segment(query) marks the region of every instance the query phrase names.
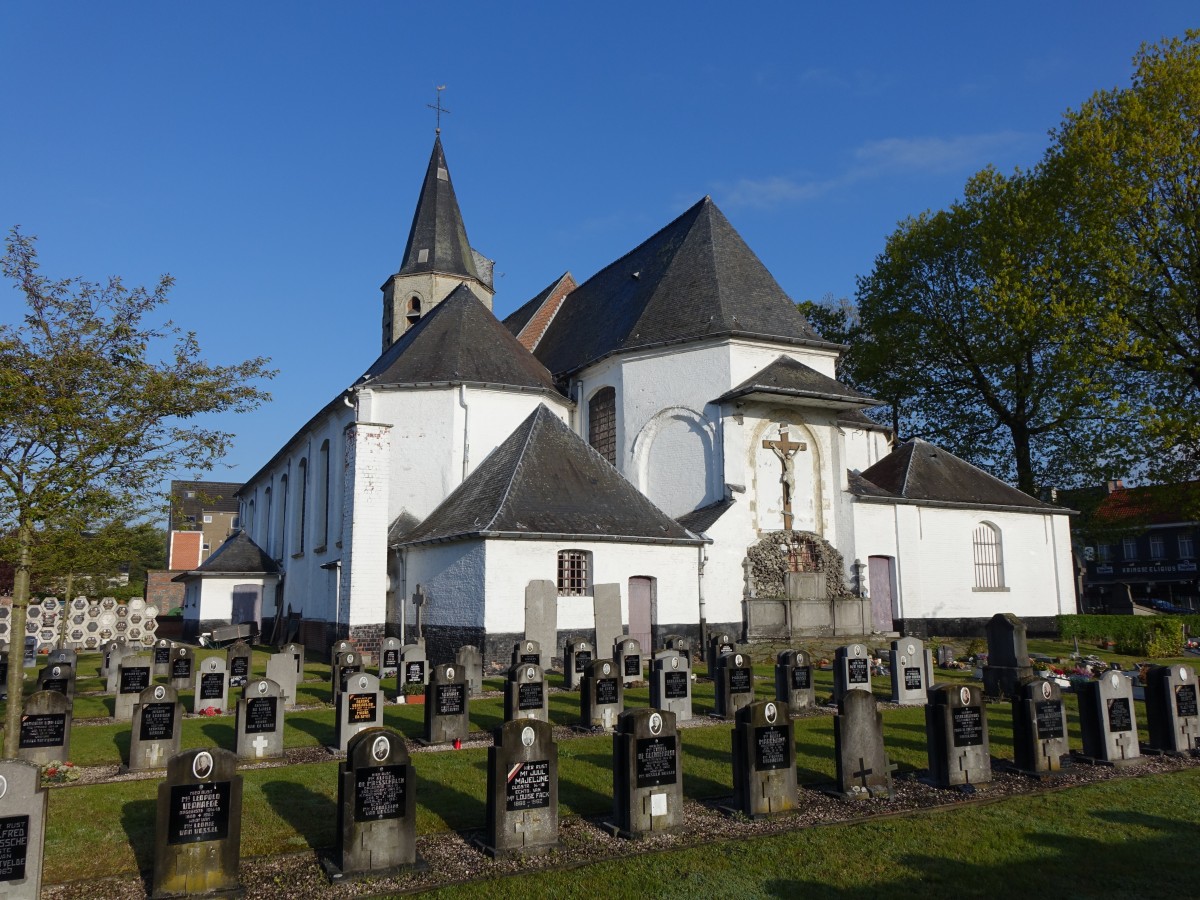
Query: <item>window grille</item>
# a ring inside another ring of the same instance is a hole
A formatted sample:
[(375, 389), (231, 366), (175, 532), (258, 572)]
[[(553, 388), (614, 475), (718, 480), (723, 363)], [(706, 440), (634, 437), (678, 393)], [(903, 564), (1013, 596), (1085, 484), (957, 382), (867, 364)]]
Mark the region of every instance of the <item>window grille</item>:
[(588, 437), (589, 443), (596, 450), (612, 465), (616, 466), (615, 389), (611, 387), (606, 387), (597, 392), (590, 400), (588, 410), (589, 433)]
[(564, 596), (580, 596), (588, 594), (588, 553), (584, 551), (572, 550), (566, 550), (558, 552), (558, 567), (557, 586), (558, 594)]
[(975, 529), (973, 534), (975, 581), (975, 587), (981, 589), (996, 589), (1004, 587), (1004, 577), (1001, 540), (999, 530), (989, 523), (980, 523)]

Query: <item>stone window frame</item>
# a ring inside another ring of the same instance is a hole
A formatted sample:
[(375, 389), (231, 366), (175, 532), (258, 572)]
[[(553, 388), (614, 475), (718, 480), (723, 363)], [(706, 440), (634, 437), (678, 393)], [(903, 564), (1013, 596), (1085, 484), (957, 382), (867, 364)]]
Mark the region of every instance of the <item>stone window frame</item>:
[(974, 591), (1006, 591), (1003, 551), (1003, 540), (1000, 528), (992, 522), (982, 521), (976, 524), (972, 534), (974, 577)]
[(592, 593), (591, 588), (592, 563), (590, 551), (575, 549), (564, 549), (557, 552), (557, 575), (556, 582), (558, 596), (588, 596)]

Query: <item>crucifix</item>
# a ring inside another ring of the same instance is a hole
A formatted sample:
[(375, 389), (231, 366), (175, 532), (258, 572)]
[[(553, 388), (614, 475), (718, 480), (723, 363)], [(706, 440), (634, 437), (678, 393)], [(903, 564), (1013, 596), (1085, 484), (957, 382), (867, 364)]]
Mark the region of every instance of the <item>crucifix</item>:
[(444, 113), (449, 115), (450, 111), (441, 106), (440, 100), (442, 91), (446, 89), (445, 85), (436, 86), (437, 96), (436, 104), (426, 104), (428, 108), (435, 109), (437, 116), (435, 133), (440, 135), (440, 116)]
[(416, 622), (416, 635), (418, 639), (423, 637), (423, 619), (422, 610), (428, 599), (426, 595), (419, 584), (418, 584), (412, 598), (412, 603), (415, 608)]
[(783, 491), (783, 510), (784, 530), (790, 532), (793, 527), (793, 516), (791, 503), (795, 490), (794, 456), (796, 452), (806, 450), (808, 446), (803, 442), (791, 440), (786, 426), (780, 425), (780, 439), (774, 441), (763, 439), (762, 444), (763, 448), (772, 450), (779, 459), (782, 466), (781, 482)]

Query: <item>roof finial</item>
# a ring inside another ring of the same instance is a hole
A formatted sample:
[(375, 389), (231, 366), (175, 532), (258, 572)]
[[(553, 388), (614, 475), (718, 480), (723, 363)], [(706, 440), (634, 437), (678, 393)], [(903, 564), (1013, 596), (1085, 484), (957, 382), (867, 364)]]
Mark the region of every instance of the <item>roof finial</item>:
[(447, 89), (445, 85), (436, 86), (437, 96), (436, 104), (427, 104), (427, 107), (435, 110), (437, 114), (437, 124), (435, 130), (435, 134), (440, 135), (440, 118), (443, 113), (449, 114), (451, 112), (441, 106), (441, 92)]

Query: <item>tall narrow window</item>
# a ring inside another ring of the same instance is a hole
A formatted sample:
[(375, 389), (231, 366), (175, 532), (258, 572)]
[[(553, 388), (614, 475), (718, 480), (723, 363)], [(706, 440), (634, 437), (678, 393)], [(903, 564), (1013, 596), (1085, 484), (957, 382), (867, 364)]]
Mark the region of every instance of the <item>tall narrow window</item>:
[(274, 539), (273, 555), (275, 559), (282, 559), (285, 553), (286, 543), (286, 533), (288, 521), (287, 513), (289, 500), (288, 493), (288, 476), (285, 474), (280, 477), (279, 486), (280, 509), (277, 518), (277, 526)]
[(564, 550), (558, 552), (558, 565), (557, 588), (559, 596), (583, 596), (589, 594), (589, 553), (581, 550)]
[(992, 524), (984, 522), (976, 526), (973, 535), (975, 582), (975, 589), (999, 589), (1004, 587), (1004, 576), (1001, 537), (999, 530)]
[(322, 549), (327, 545), (328, 539), (329, 494), (330, 490), (329, 449), (329, 441), (327, 438), (322, 444), (319, 451), (317, 475), (319, 482), (317, 497), (315, 544)]
[(307, 510), (308, 464), (306, 459), (301, 459), (298, 464), (298, 473), (294, 511), (295, 518), (294, 527), (294, 533), (295, 553), (302, 553), (305, 548), (306, 518)]
[(616, 467), (616, 427), (615, 388), (607, 387), (596, 392), (588, 403), (588, 443), (594, 448), (612, 465)]
[(273, 516), (272, 509), (272, 488), (268, 486), (264, 491), (264, 495), (265, 511), (263, 519), (263, 524), (259, 536), (260, 545), (269, 551), (273, 546), (273, 537), (271, 532)]
[(1178, 554), (1181, 559), (1189, 560), (1194, 557), (1194, 544), (1192, 536), (1187, 534), (1180, 534), (1178, 537)]
[(1165, 550), (1165, 543), (1164, 538), (1160, 535), (1152, 535), (1149, 539), (1150, 559), (1159, 560), (1164, 559), (1166, 555)]
[(1137, 560), (1137, 542), (1135, 538), (1127, 537), (1122, 540), (1123, 552), (1123, 557), (1125, 561)]

